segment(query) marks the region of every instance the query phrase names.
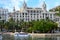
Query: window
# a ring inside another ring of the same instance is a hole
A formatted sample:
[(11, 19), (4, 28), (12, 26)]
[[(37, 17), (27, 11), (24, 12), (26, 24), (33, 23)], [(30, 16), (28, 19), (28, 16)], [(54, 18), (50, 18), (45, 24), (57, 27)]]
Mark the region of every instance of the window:
[(15, 15), (14, 16), (15, 18)]
[(31, 17), (32, 19), (32, 16)]
[(38, 11), (37, 12), (38, 14)]
[(27, 13), (24, 14), (27, 15)]
[(26, 18), (26, 20), (27, 20), (27, 19)]
[(32, 14), (32, 9), (31, 12)]
[(28, 15), (28, 17), (29, 17), (29, 16)]
[(45, 14), (46, 16), (48, 15), (46, 14)]
[(56, 18), (55, 21), (59, 21), (59, 18)]
[(43, 13), (43, 17), (44, 19), (44, 15)]
[(24, 13), (23, 14), (24, 16)]
[(49, 15), (52, 16), (52, 14)]
[(18, 15), (17, 16), (18, 18)]
[(18, 16), (18, 13), (17, 14)]
[(35, 20), (35, 16), (34, 14), (34, 18)]
[(0, 18), (1, 20), (1, 16)]
[(41, 14), (41, 11), (40, 12)]
[(32, 13), (31, 14), (32, 16)]
[(50, 14), (50, 18), (52, 18), (52, 14)]
[(23, 15), (23, 17), (24, 17), (24, 16)]
[(28, 20), (29, 22), (29, 19)]
[(28, 12), (29, 14), (29, 10), (27, 10)]
[(40, 17), (41, 19), (41, 16)]
[(35, 14), (35, 11), (34, 12)]
[(21, 17), (21, 16), (20, 15), (20, 17)]
[(52, 19), (52, 16), (49, 17)]
[(44, 19), (44, 14), (43, 17)]
[(37, 14), (37, 18), (38, 20), (38, 16)]
[(37, 15), (39, 15), (38, 13)]
[(36, 15), (35, 13), (34, 15)]

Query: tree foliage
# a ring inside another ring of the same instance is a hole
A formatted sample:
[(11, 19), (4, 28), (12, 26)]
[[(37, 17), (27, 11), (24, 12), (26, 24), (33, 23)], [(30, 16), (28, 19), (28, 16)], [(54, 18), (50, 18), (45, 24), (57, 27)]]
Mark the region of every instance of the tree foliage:
[(60, 16), (60, 6), (58, 6), (49, 10), (50, 11), (55, 11), (56, 13), (56, 15)]
[(36, 32), (37, 31), (45, 33), (49, 32), (57, 28), (57, 24), (56, 23), (49, 20), (41, 20), (39, 21), (35, 21), (33, 22), (33, 26), (28, 29), (29, 32), (29, 29), (31, 33), (33, 31)]
[(22, 27), (24, 31), (27, 32), (40, 32), (45, 33), (50, 32), (55, 29), (57, 28), (57, 23), (53, 22), (54, 21), (47, 19), (49, 18), (45, 19), (41, 19), (39, 22), (39, 20), (35, 21), (33, 20), (29, 22), (25, 22), (22, 20), (18, 22), (18, 24), (17, 26), (17, 22), (14, 21), (13, 18), (10, 18), (9, 21), (5, 22), (6, 23), (0, 22), (0, 27), (3, 23), (4, 25), (4, 27), (6, 30), (10, 30), (15, 31), (15, 29), (18, 30), (22, 30)]

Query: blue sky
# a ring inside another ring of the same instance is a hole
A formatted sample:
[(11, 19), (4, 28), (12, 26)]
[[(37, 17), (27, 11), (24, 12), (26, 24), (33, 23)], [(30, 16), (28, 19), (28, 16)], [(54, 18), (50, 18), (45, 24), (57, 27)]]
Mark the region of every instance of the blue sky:
[[(60, 0), (29, 0), (25, 0), (26, 1), (28, 7), (41, 7), (41, 6), (43, 2), (44, 1), (45, 1), (45, 2), (47, 6), (47, 10), (48, 10), (57, 6), (60, 5)], [(12, 10), (15, 5), (16, 10), (19, 10), (21, 8), (24, 1), (24, 0), (4, 0), (0, 0), (0, 7), (9, 9), (9, 11), (13, 11)]]

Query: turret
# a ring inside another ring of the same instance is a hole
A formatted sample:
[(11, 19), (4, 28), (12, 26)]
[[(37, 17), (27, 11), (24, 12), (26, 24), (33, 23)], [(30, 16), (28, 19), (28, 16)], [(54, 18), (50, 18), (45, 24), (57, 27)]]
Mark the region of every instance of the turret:
[(44, 1), (42, 5), (42, 9), (43, 11), (47, 11), (47, 9), (45, 1)]
[(24, 0), (23, 7), (25, 10), (27, 8), (27, 4), (26, 4), (25, 0)]
[(15, 7), (13, 7), (13, 12), (15, 12)]

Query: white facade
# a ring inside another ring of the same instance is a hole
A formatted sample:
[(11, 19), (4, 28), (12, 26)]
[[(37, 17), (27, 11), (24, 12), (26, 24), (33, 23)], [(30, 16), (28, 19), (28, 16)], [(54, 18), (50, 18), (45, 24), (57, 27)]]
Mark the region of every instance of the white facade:
[(55, 16), (55, 20), (54, 20), (58, 25), (59, 28), (60, 26), (60, 16)]
[[(17, 12), (14, 12), (10, 14), (11, 16), (14, 20), (17, 21), (17, 20), (20, 21), (20, 20), (23, 20), (28, 22), (28, 21), (32, 21), (32, 20), (40, 20), (40, 19), (46, 19), (47, 17), (52, 20), (54, 20), (55, 17), (55, 13), (54, 12), (42, 12), (42, 11), (36, 9), (36, 10), (31, 10), (30, 9), (26, 11), (25, 9), (23, 12), (19, 12), (18, 10)], [(29, 11), (29, 12), (28, 12)]]
[(21, 11), (15, 11), (15, 8), (14, 8), (12, 13), (10, 13), (10, 16), (16, 21), (18, 21), (23, 20), (28, 22), (29, 21), (35, 20), (46, 19), (47, 17), (52, 20), (54, 20), (55, 16), (55, 12), (48, 12), (46, 9), (46, 5), (44, 1), (42, 7), (43, 8), (31, 8), (27, 7), (27, 5), (24, 1), (23, 6), (20, 10)]
[(2, 20), (6, 21), (7, 19), (8, 9), (0, 8), (0, 20)]

